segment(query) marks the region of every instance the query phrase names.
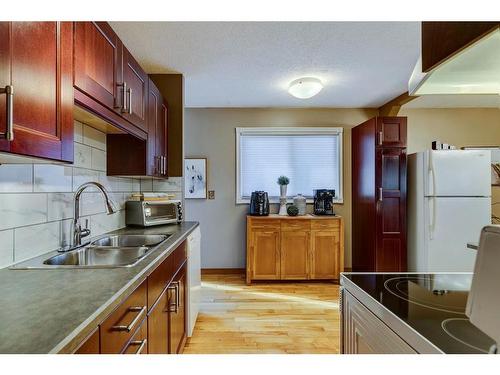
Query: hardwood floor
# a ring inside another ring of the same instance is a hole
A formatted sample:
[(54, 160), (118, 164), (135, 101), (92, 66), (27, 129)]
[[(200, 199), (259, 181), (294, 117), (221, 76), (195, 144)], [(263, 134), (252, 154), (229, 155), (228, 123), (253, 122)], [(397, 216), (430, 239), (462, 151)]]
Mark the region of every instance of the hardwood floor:
[(273, 353), (281, 354), (288, 353), (314, 354), (319, 353), (339, 353), (339, 309), (338, 305), (339, 291), (338, 285), (330, 283), (260, 283), (249, 286), (245, 284), (244, 275), (202, 275), (202, 304), (193, 335), (188, 341), (184, 351), (185, 354), (239, 354), (252, 353), (256, 354)]

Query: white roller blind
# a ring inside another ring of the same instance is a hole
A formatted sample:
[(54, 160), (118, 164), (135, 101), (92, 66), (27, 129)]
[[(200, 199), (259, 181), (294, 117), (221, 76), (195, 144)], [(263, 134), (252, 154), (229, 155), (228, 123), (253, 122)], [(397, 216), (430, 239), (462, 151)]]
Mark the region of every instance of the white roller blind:
[(239, 128), (239, 171), (237, 171), (239, 178), (239, 201), (247, 200), (253, 191), (258, 190), (267, 191), (270, 197), (276, 197), (280, 195), (277, 179), (281, 174), (290, 178), (287, 194), (290, 197), (300, 194), (311, 198), (314, 189), (335, 189), (337, 199), (341, 198), (341, 147), (342, 137), (341, 128), (304, 128), (281, 130), (274, 128), (243, 129)]

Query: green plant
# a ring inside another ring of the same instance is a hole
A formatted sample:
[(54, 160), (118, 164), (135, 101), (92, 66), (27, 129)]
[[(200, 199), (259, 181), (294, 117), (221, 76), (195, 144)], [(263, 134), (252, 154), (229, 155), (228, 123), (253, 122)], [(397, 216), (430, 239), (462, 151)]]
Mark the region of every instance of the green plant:
[(287, 212), (289, 216), (297, 216), (299, 212), (299, 210), (295, 205), (291, 205), (287, 207)]
[(281, 185), (288, 185), (290, 181), (288, 177), (284, 176), (280, 176), (277, 181), (278, 184)]

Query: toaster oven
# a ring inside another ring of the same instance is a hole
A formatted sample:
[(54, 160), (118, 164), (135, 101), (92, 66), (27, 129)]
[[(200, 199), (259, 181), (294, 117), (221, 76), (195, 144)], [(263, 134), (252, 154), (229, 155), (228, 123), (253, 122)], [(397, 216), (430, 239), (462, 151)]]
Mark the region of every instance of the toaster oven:
[(126, 201), (126, 224), (128, 225), (145, 227), (157, 225), (171, 224), (172, 223), (176, 224), (182, 221), (182, 205), (180, 200), (171, 200), (167, 201)]

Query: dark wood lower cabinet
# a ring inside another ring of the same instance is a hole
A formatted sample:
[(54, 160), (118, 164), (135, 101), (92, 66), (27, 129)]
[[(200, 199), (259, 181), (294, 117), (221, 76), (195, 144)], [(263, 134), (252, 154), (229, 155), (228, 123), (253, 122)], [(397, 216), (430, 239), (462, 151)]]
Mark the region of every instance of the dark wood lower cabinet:
[(131, 293), (78, 347), (74, 354), (175, 354), (182, 353), (187, 338), (186, 323), (186, 298), (187, 262), (186, 243), (182, 242), (159, 266), (149, 274), (148, 278)]
[(168, 289), (169, 293), (169, 307), (170, 312), (169, 317), (170, 337), (169, 354), (177, 354), (182, 353), (186, 339), (186, 288), (187, 262), (183, 265), (174, 278)]

